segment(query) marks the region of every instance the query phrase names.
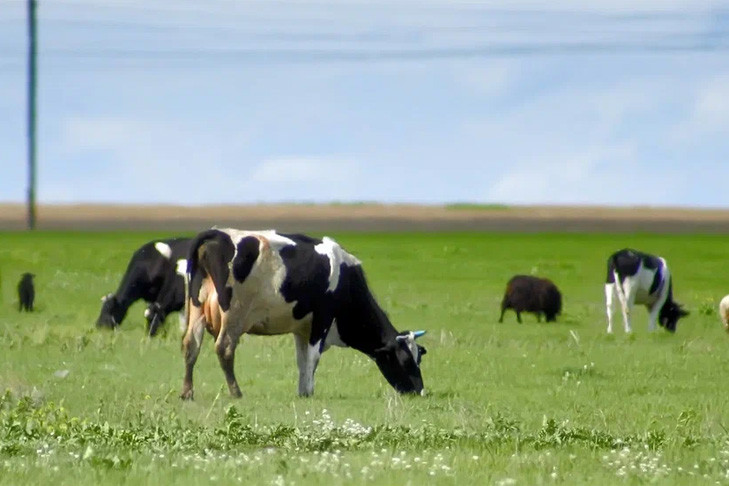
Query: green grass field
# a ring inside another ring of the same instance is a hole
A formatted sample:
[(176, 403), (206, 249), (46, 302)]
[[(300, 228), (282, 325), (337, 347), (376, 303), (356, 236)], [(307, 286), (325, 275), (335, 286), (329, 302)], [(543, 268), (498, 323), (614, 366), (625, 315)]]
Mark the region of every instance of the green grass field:
[[(334, 234), (334, 238), (363, 261), (372, 289), (398, 329), (426, 329), (423, 371), (427, 397), (398, 397), (368, 358), (353, 350), (333, 348), (322, 356), (314, 398), (296, 397), (297, 375), (293, 337), (245, 337), (237, 353), (236, 370), (244, 397), (230, 399), (208, 335), (195, 371), (196, 401), (185, 404), (178, 399), (183, 370), (177, 317), (171, 315), (161, 337), (149, 340), (144, 333), (143, 304), (135, 304), (119, 332), (97, 331), (94, 327), (102, 294), (115, 290), (133, 250), (150, 239), (167, 235), (140, 233), (0, 233), (0, 484), (198, 484), (211, 482), (261, 484), (518, 484), (729, 484), (729, 425), (727, 381), (729, 336), (722, 329), (715, 307), (726, 292), (729, 236), (515, 234)], [(692, 311), (674, 334), (647, 331), (647, 311), (635, 308), (632, 335), (624, 336), (620, 319), (614, 336), (606, 336), (603, 286), (607, 254), (627, 245), (666, 256), (675, 278), (675, 298)], [(563, 292), (565, 307), (558, 323), (540, 324), (528, 313), (520, 326), (512, 312), (498, 325), (499, 305), (506, 281), (515, 273), (533, 273), (553, 279)], [(14, 285), (23, 271), (36, 272), (37, 313), (18, 314)]]

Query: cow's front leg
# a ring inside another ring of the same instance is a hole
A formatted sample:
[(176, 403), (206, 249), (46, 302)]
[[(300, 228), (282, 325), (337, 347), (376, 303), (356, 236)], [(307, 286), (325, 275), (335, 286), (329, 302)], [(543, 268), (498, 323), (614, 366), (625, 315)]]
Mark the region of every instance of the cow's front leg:
[(313, 395), (314, 389), (314, 375), (321, 355), (320, 348), (320, 341), (313, 345), (309, 344), (309, 338), (294, 333), (297, 357), (297, 363), (299, 371), (299, 375), (298, 392), (299, 396), (309, 396)]
[(606, 312), (607, 316), (607, 333), (612, 335), (613, 331), (613, 318), (614, 306), (615, 288), (615, 284), (611, 283), (607, 283), (605, 286)]
[(624, 324), (624, 329), (626, 333), (632, 333), (632, 328), (630, 319), (635, 299), (636, 287), (633, 282), (632, 278), (629, 277), (624, 280), (623, 284), (616, 282), (616, 285), (620, 286), (617, 293), (619, 298)]
[(220, 365), (224, 373), (225, 377), (231, 396), (239, 399), (242, 395), (234, 373), (234, 364), (235, 352), (241, 333), (236, 329), (232, 329), (228, 328), (227, 323), (226, 314), (223, 314), (222, 319), (221, 330), (215, 345)]
[(190, 305), (190, 317), (186, 333), (182, 341), (182, 347), (185, 363), (185, 372), (182, 390), (180, 397), (184, 400), (189, 400), (193, 399), (193, 369), (199, 353), (204, 333), (205, 323), (201, 308)]

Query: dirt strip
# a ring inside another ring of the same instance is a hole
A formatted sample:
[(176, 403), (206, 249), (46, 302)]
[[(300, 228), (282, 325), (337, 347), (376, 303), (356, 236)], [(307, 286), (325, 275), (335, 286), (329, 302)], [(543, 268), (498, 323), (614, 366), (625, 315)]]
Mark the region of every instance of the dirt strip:
[[(254, 229), (273, 228), (284, 231), (320, 232), (331, 231), (486, 231), (520, 232), (632, 232), (729, 234), (729, 209), (699, 209), (638, 207), (628, 208), (537, 206), (521, 206), (498, 208), (425, 206), (413, 205), (347, 204), (316, 205), (294, 204), (231, 206), (196, 206), (86, 205), (43, 205), (38, 208), (38, 228), (46, 230), (88, 230), (92, 231), (131, 230), (196, 231), (215, 225)], [(23, 230), (26, 226), (25, 206), (18, 204), (0, 204), (0, 230)]]

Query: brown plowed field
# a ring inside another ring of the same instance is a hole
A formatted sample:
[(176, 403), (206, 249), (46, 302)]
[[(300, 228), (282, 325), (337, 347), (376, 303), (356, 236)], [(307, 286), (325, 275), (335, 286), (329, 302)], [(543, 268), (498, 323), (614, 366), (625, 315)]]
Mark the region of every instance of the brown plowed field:
[[(648, 232), (671, 233), (729, 233), (729, 209), (704, 210), (700, 209), (635, 207), (629, 208), (536, 206), (532, 207), (522, 206), (499, 208), (425, 206), (413, 205), (345, 204), (318, 205), (297, 204), (220, 206), (206, 206), (186, 207), (182, 206), (100, 205), (43, 205), (38, 208), (38, 229), (91, 230), (138, 230), (197, 231), (214, 225), (256, 229), (273, 228), (285, 231), (492, 231), (517, 232)], [(0, 230), (21, 230), (25, 228), (26, 213), (23, 204), (2, 204), (0, 208)]]

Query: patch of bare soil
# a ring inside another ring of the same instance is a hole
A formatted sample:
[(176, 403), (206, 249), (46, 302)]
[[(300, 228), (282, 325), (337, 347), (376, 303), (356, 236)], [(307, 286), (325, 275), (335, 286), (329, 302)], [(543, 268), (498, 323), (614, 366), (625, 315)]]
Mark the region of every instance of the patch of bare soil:
[[(543, 206), (487, 207), (467, 207), (458, 208), (439, 206), (360, 204), (334, 204), (324, 205), (290, 204), (226, 206), (181, 206), (101, 205), (85, 204), (81, 205), (41, 205), (38, 209), (38, 228), (46, 230), (138, 230), (197, 231), (213, 226), (258, 229), (271, 228), (292, 232), (359, 231), (492, 231), (515, 232), (646, 232), (669, 233), (729, 233), (729, 209), (701, 209), (640, 207), (624, 208)], [(26, 225), (25, 206), (18, 204), (0, 204), (0, 230), (23, 230)]]

